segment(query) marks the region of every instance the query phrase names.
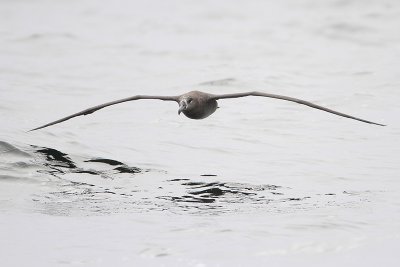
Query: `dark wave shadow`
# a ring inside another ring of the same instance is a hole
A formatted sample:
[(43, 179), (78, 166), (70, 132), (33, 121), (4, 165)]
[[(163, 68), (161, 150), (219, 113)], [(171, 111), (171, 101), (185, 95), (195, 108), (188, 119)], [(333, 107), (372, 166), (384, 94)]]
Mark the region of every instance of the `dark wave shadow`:
[(301, 209), (315, 208), (315, 205), (303, 203), (312, 197), (308, 196), (295, 196), (296, 192), (292, 192), (291, 188), (281, 186), (266, 184), (257, 185), (246, 183), (240, 183), (211, 181), (195, 181), (191, 179), (173, 179), (164, 182), (176, 187), (183, 187), (185, 192), (178, 195), (171, 193), (167, 195), (158, 196), (157, 198), (168, 202), (165, 206), (169, 206), (169, 210), (173, 212), (182, 213), (218, 215), (225, 213), (240, 212), (248, 212), (257, 209), (262, 209), (269, 212), (289, 212), (299, 208), (299, 204), (304, 204)]
[[(200, 182), (189, 178), (166, 179), (165, 173), (159, 172), (150, 183), (144, 184), (133, 179), (128, 183), (121, 184), (120, 181), (125, 181), (126, 175), (130, 178), (155, 170), (144, 169), (134, 166), (129, 166), (120, 161), (106, 158), (90, 158), (74, 157), (58, 150), (51, 148), (31, 146), (37, 162), (41, 162), (46, 168), (39, 172), (59, 178), (60, 182), (53, 190), (43, 195), (35, 195), (34, 200), (38, 205), (40, 212), (56, 215), (91, 214), (104, 214), (124, 212), (144, 212), (166, 210), (178, 213), (200, 213), (217, 214), (247, 209), (251, 209), (252, 206), (267, 205), (277, 197), (284, 195), (282, 191), (289, 189), (274, 185), (255, 185), (243, 183), (233, 183), (214, 181), (218, 177), (213, 174), (206, 174), (200, 175)], [(106, 184), (102, 182), (105, 178), (112, 181)]]
[(186, 188), (187, 194), (182, 196), (161, 196), (158, 198), (169, 200), (176, 202), (189, 203), (213, 203), (217, 201), (233, 203), (253, 202), (253, 201), (257, 202), (261, 201), (265, 203), (269, 203), (269, 199), (259, 193), (263, 191), (272, 191), (276, 194), (282, 194), (274, 191), (282, 187), (273, 185), (260, 185), (258, 186), (249, 184), (241, 183), (204, 182), (195, 182), (188, 179), (174, 179), (169, 182), (180, 182), (180, 184)]
[(127, 174), (137, 174), (150, 171), (149, 169), (144, 169), (137, 167), (129, 166), (119, 161), (111, 159), (101, 158), (94, 158), (82, 160), (81, 163), (101, 163), (107, 166), (109, 168), (105, 170), (96, 170), (96, 169), (79, 166), (79, 165), (83, 165), (76, 162), (74, 162), (68, 154), (62, 152), (52, 148), (42, 147), (32, 145), (30, 146), (34, 149), (33, 152), (36, 156), (36, 159), (41, 158), (43, 159), (42, 165), (49, 167), (49, 169), (41, 172), (58, 177), (63, 174), (70, 173), (84, 173), (92, 175), (96, 175), (103, 178), (107, 177), (112, 178), (112, 174), (124, 173)]
[[(0, 181), (7, 183), (17, 182), (24, 183), (30, 183), (41, 187), (32, 194), (31, 199), (35, 205), (35, 211), (47, 214), (65, 216), (83, 215), (88, 216), (118, 213), (138, 213), (156, 211), (166, 211), (181, 214), (198, 214), (219, 215), (224, 213), (241, 212), (248, 212), (255, 209), (260, 209), (270, 212), (292, 212), (298, 210), (315, 209), (325, 199), (332, 205), (332, 199), (340, 199), (335, 194), (328, 192), (310, 196), (287, 187), (277, 185), (221, 182), (217, 175), (208, 173), (192, 177), (177, 178), (173, 179), (163, 171), (130, 166), (118, 160), (106, 158), (71, 155), (53, 148), (30, 145), (26, 147), (17, 147), (5, 142), (0, 142), (0, 152), (4, 161), (0, 162), (0, 169), (9, 171), (0, 176)], [(341, 197), (351, 195), (342, 193)], [(27, 168), (26, 172), (20, 171)]]

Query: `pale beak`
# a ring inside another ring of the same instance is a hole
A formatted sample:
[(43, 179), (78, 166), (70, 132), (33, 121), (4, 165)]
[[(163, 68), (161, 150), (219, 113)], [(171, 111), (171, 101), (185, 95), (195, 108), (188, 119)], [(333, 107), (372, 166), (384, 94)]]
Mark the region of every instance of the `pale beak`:
[(178, 114), (179, 116), (181, 112), (186, 109), (187, 105), (187, 102), (184, 100), (182, 100), (179, 104)]

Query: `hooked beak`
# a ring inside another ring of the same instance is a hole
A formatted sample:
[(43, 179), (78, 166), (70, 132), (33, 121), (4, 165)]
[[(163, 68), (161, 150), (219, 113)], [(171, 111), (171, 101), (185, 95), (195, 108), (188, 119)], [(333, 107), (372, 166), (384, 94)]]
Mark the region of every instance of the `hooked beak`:
[(178, 114), (179, 116), (181, 112), (185, 110), (187, 106), (187, 102), (184, 100), (182, 100), (179, 104)]

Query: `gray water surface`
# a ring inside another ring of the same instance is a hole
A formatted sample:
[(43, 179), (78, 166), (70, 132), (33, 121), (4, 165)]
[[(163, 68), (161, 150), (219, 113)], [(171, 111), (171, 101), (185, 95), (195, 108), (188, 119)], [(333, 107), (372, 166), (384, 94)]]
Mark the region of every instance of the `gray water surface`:
[[(400, 129), (399, 124), (400, 104), (400, 4), (396, 1), (336, 1), (289, 0), (281, 1), (103, 1), (22, 1), (0, 1), (0, 257), (2, 266), (48, 266), (67, 265), (102, 266), (322, 266), (398, 266), (400, 243)], [(144, 100), (121, 104), (35, 132), (28, 130), (97, 104), (138, 94), (178, 95), (190, 90), (199, 90), (217, 94), (256, 90), (302, 98), (339, 111), (388, 125), (381, 127), (362, 123), (284, 101), (252, 97), (220, 101), (218, 111), (207, 119), (198, 121), (177, 115), (177, 103)]]

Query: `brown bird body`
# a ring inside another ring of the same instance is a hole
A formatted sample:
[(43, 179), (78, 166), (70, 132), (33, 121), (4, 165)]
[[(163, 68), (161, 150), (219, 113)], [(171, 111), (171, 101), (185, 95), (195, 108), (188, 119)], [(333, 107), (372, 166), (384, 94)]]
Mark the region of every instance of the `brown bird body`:
[(218, 104), (216, 100), (213, 95), (205, 93), (198, 91), (192, 91), (188, 93), (180, 96), (179, 95), (179, 100), (180, 106), (178, 112), (179, 115), (181, 111), (186, 117), (192, 119), (203, 119), (209, 116), (215, 112), (218, 107)]
[(82, 111), (30, 130), (32, 131), (44, 128), (56, 124), (60, 123), (75, 117), (90, 114), (105, 107), (125, 102), (143, 99), (154, 99), (166, 101), (176, 101), (179, 105), (178, 114), (182, 113), (187, 117), (191, 119), (203, 119), (214, 113), (218, 107), (217, 100), (223, 99), (244, 97), (251, 96), (255, 96), (279, 99), (304, 105), (327, 112), (340, 116), (360, 121), (366, 123), (382, 126), (386, 126), (385, 125), (366, 120), (329, 109), (325, 107), (303, 100), (295, 98), (279, 95), (254, 91), (250, 92), (227, 94), (218, 95), (210, 94), (198, 91), (192, 91), (179, 96), (156, 96), (138, 95), (106, 103), (89, 108)]

